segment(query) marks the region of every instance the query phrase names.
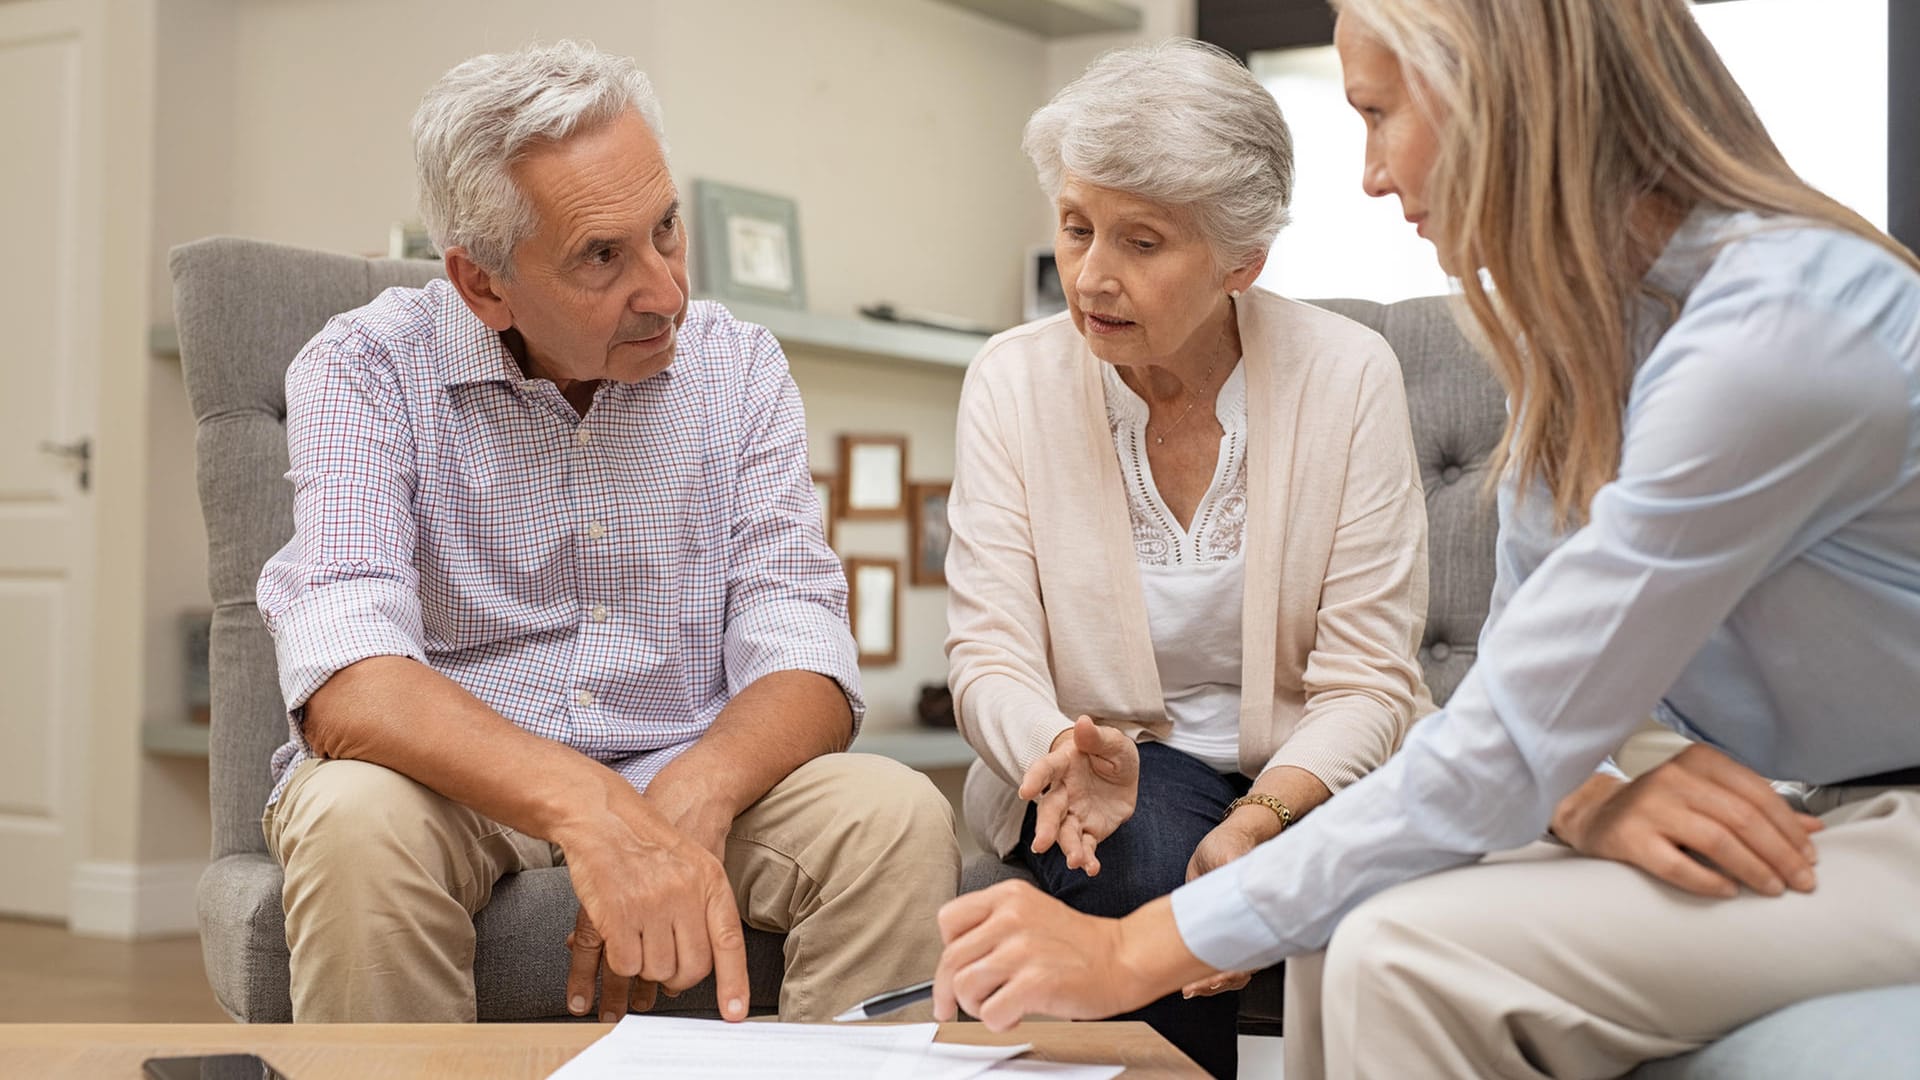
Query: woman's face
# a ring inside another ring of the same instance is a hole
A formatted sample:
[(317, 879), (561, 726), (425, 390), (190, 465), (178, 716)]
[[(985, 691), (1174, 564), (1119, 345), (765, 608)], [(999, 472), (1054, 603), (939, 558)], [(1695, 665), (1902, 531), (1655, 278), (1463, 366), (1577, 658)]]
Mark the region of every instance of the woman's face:
[(1227, 313), (1229, 290), (1249, 288), (1264, 260), (1232, 272), (1220, 270), (1213, 251), (1188, 214), (1132, 195), (1087, 183), (1068, 173), (1057, 199), (1056, 262), (1073, 321), (1097, 358), (1122, 366), (1161, 365), (1193, 346), (1211, 347)]
[(1437, 243), (1439, 223), (1430, 220), (1423, 193), (1440, 148), (1436, 131), (1412, 100), (1399, 59), (1349, 18), (1342, 17), (1335, 26), (1335, 45), (1341, 60), (1347, 100), (1366, 122), (1367, 136), (1362, 188), (1370, 197), (1399, 196), (1405, 218), (1416, 226), (1421, 237)]

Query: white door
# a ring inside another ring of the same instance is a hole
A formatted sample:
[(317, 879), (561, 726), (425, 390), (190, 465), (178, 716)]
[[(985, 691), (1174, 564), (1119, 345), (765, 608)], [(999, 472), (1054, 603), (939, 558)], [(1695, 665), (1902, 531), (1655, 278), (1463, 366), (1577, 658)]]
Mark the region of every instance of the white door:
[(89, 25), (93, 11), (69, 0), (0, 1), (0, 235), (6, 242), (0, 261), (0, 912), (56, 918), (66, 915), (70, 867), (81, 838), (86, 737), (90, 718), (86, 661), (91, 607), (92, 509), (84, 474), (93, 428), (101, 237), (98, 35)]

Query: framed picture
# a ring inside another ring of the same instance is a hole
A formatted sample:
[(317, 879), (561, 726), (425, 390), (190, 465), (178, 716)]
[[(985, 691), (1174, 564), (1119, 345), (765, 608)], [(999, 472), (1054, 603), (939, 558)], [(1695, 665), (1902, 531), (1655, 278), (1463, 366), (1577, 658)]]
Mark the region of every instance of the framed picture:
[(1052, 246), (1036, 246), (1028, 249), (1023, 277), (1024, 319), (1029, 322), (1041, 319), (1066, 310), (1068, 306)]
[(903, 435), (843, 435), (838, 439), (839, 518), (850, 520), (892, 519), (905, 515), (907, 440)]
[(900, 562), (894, 559), (850, 558), (844, 562), (849, 591), (848, 601), (850, 625), (857, 649), (859, 664), (881, 666), (897, 663), (899, 650), (898, 633), (900, 606)]
[(838, 499), (836, 494), (838, 486), (835, 477), (815, 473), (812, 477), (814, 492), (819, 508), (822, 533), (828, 546), (833, 548), (835, 540), (835, 513)]
[(394, 222), (390, 228), (387, 257), (397, 259), (421, 259), (437, 261), (441, 260), (441, 253), (433, 244), (424, 224), (414, 221)]
[(909, 582), (916, 586), (945, 586), (944, 566), (951, 536), (947, 515), (947, 506), (951, 482), (910, 484), (908, 490), (908, 512), (910, 528)]
[(724, 301), (741, 301), (794, 309), (806, 308), (797, 207), (792, 199), (703, 180), (695, 180), (696, 289), (701, 296)]

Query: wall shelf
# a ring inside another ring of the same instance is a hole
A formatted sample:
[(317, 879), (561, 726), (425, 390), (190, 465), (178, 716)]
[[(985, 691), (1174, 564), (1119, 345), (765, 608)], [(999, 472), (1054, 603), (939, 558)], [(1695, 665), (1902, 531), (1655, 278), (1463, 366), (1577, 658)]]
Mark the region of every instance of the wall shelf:
[(900, 360), (942, 367), (965, 368), (987, 340), (982, 336), (938, 329), (735, 302), (726, 305), (737, 319), (765, 326), (786, 349), (803, 348), (853, 354), (883, 360)]
[(852, 752), (874, 754), (890, 758), (915, 769), (923, 770), (968, 767), (976, 758), (976, 754), (957, 731), (923, 729), (863, 732), (852, 744)]
[[(843, 354), (884, 361), (900, 361), (942, 368), (965, 368), (987, 339), (979, 335), (908, 325), (733, 302), (726, 305), (737, 319), (767, 327), (788, 351), (797, 348)], [(177, 333), (171, 324), (158, 324), (149, 328), (149, 349), (155, 356), (179, 356)]]
[(1120, 0), (946, 0), (951, 4), (1048, 38), (1066, 37), (1092, 33), (1138, 31), (1143, 21), (1139, 8)]
[(210, 730), (206, 725), (176, 721), (172, 722), (149, 722), (142, 725), (141, 742), (143, 749), (150, 753), (165, 756), (206, 758), (209, 752)]

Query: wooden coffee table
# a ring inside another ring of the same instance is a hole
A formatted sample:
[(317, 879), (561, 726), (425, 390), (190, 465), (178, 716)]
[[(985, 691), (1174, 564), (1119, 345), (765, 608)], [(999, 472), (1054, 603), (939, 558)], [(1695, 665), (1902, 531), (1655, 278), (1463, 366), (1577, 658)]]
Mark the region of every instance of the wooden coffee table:
[[(539, 1080), (612, 1029), (596, 1023), (559, 1022), (542, 1024), (433, 1025), (0, 1024), (0, 1077), (137, 1079), (142, 1061), (148, 1057), (219, 1053), (257, 1053), (294, 1080), (359, 1080), (372, 1077), (441, 1078), (448, 1080)], [(977, 1023), (942, 1024), (936, 1041), (975, 1044), (1033, 1043), (1032, 1055), (1045, 1061), (1126, 1065), (1125, 1078), (1204, 1078), (1207, 1074), (1142, 1022), (1032, 1023), (998, 1036)]]

